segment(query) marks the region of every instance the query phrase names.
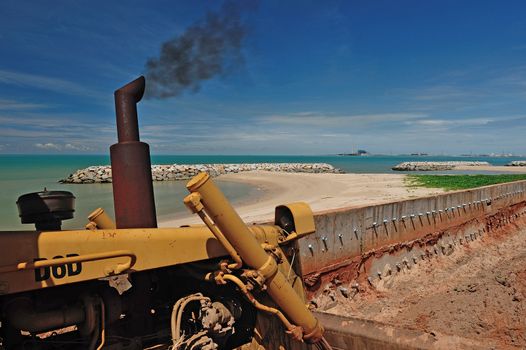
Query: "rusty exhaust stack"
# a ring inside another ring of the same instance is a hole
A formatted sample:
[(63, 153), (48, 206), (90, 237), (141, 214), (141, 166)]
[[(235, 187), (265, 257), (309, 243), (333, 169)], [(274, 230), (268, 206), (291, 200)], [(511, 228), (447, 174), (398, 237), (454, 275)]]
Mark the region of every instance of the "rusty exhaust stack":
[(136, 104), (142, 99), (145, 88), (145, 78), (142, 76), (115, 91), (115, 102), (118, 138), (118, 142), (110, 147), (115, 215), (117, 228), (157, 228), (156, 214), (152, 181), (150, 156), (148, 144), (139, 141), (139, 134), (137, 108)]

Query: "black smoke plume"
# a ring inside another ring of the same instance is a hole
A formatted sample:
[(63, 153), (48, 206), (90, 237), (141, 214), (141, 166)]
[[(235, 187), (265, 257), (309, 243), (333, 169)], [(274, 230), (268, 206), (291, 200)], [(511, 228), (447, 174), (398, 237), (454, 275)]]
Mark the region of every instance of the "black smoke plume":
[(146, 63), (146, 75), (147, 81), (146, 98), (167, 98), (176, 96), (187, 90), (194, 92), (198, 91), (202, 82), (224, 73), (228, 64), (234, 62), (238, 64), (244, 60), (241, 51), (242, 43), (247, 31), (246, 27), (242, 22), (240, 14), (242, 8), (231, 2), (225, 2), (218, 12), (208, 12), (204, 21), (200, 21), (192, 25), (182, 34), (162, 44), (159, 57), (151, 58)]

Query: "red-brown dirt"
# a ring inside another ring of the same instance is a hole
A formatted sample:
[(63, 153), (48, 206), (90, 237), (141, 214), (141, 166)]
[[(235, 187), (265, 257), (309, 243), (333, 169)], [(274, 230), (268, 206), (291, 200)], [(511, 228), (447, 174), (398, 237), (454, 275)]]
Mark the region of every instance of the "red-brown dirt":
[[(323, 295), (317, 297), (317, 302), (326, 312), (372, 320), (403, 328), (418, 330), (440, 338), (449, 339), (444, 349), (465, 349), (464, 344), (470, 344), (473, 348), (490, 349), (526, 349), (526, 218), (523, 216), (511, 223), (492, 230), (473, 242), (460, 246), (449, 255), (440, 255), (392, 277), (376, 283), (374, 287), (361, 285), (359, 292), (353, 296), (335, 291), (331, 294), (332, 302), (324, 302)], [(462, 346), (451, 346), (451, 339), (461, 339)], [(350, 283), (346, 290), (353, 290)]]

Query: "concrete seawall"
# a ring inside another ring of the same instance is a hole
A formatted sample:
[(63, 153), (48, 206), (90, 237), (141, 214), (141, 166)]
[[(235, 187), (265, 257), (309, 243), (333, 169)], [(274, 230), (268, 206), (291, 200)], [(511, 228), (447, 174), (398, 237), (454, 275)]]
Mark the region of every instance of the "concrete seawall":
[[(482, 216), (490, 215), (518, 203), (526, 201), (526, 181), (509, 183), (488, 186), (475, 189), (451, 192), (434, 196), (364, 207), (328, 211), (315, 216), (316, 233), (299, 241), (300, 250), (301, 271), (307, 285), (316, 289), (321, 275), (345, 266), (356, 264), (356, 275), (364, 272), (370, 277), (374, 279), (378, 270), (365, 271), (366, 267), (372, 268), (365, 263), (371, 253), (378, 262), (383, 254), (380, 249), (390, 247), (389, 253), (396, 253), (395, 250), (411, 251), (413, 247), (406, 249), (400, 243), (426, 239), (430, 242), (422, 242), (422, 246), (439, 244), (439, 249), (450, 244), (444, 236), (437, 237), (432, 235)], [(487, 227), (469, 227), (470, 235), (482, 234)], [(403, 264), (413, 264), (410, 258), (416, 254), (414, 249)], [(348, 276), (352, 279), (358, 276)]]
[[(526, 180), (377, 205), (328, 211), (315, 215), (316, 233), (298, 240), (299, 254), (296, 258), (309, 300), (326, 329), (325, 337), (335, 349), (496, 349), (515, 349), (517, 345), (524, 347), (523, 295), (524, 285), (524, 229), (526, 221)], [(505, 320), (504, 326), (500, 323), (503, 316)]]

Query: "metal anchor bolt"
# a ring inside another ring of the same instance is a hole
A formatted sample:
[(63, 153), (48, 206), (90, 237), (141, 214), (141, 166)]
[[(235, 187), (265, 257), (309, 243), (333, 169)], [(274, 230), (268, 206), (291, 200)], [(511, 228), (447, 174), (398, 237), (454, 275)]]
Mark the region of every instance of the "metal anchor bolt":
[(403, 261), (402, 261), (405, 266), (409, 269), (411, 268), (407, 259), (405, 258), (404, 257)]
[(326, 250), (328, 250), (327, 242), (327, 238), (328, 237), (324, 236), (322, 237), (322, 241), (324, 245)]

